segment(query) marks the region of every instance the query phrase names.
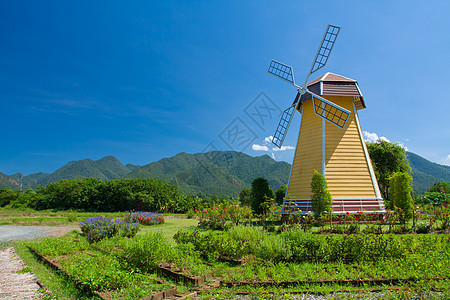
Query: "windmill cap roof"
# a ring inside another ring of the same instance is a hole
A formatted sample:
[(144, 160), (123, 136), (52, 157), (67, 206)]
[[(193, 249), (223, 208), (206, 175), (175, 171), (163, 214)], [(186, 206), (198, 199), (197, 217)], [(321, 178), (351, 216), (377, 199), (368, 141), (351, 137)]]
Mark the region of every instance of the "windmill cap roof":
[[(357, 110), (361, 109), (366, 108), (363, 97), (356, 80), (336, 74), (328, 72), (322, 76), (312, 81), (307, 84), (308, 90), (318, 95), (323, 96), (346, 96), (353, 97), (355, 101), (355, 106)], [(311, 95), (309, 93), (304, 93), (300, 99), (300, 103), (311, 99)], [(294, 101), (295, 104), (298, 100), (298, 94)]]
[(324, 82), (351, 82), (356, 83), (357, 81), (353, 79), (329, 72), (327, 72), (327, 73), (320, 77), (314, 80), (307, 84), (309, 86), (321, 81)]

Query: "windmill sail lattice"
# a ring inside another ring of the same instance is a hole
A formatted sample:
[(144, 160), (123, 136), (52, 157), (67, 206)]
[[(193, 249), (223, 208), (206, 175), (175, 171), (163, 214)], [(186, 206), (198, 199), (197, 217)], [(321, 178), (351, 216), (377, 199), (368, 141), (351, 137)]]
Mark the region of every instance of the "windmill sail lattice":
[(285, 81), (291, 84), (295, 85), (294, 77), (292, 67), (289, 66), (279, 62), (272, 60), (268, 70), (268, 73)]
[(310, 70), (309, 75), (310, 75), (326, 65), (329, 56), (336, 40), (338, 34), (341, 28), (336, 26), (330, 25), (329, 24), (325, 33), (320, 46)]
[(348, 119), (351, 112), (347, 109), (343, 108), (336, 104), (316, 95), (311, 93), (314, 104), (314, 108), (315, 114), (321, 117), (335, 125), (343, 129), (346, 124)]
[(285, 110), (283, 113), (273, 138), (272, 141), (278, 148), (281, 148), (281, 146), (284, 140), (285, 136), (293, 117), (295, 109), (295, 105), (293, 105)]

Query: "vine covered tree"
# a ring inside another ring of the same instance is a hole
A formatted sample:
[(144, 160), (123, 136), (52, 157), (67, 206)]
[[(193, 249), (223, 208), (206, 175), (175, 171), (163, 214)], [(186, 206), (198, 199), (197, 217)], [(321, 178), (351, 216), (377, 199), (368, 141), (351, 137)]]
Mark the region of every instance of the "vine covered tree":
[(405, 150), (402, 146), (382, 140), (378, 140), (376, 143), (367, 142), (367, 146), (370, 158), (372, 163), (382, 196), (385, 200), (389, 201), (390, 197), (389, 189), (390, 185), (388, 178), (395, 172), (405, 172), (409, 174), (412, 171), (408, 161)]

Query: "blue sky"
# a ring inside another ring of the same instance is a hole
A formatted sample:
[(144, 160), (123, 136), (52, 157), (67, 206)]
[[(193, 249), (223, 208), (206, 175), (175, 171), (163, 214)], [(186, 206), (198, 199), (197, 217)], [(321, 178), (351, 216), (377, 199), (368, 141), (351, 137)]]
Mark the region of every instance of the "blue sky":
[[(182, 152), (195, 153), (211, 150), (239, 150), (254, 156), (268, 154), (279, 160), (292, 162), (301, 116), (297, 113), (286, 138), (284, 151), (274, 151), (265, 139), (272, 135), (278, 123), (278, 113), (288, 107), (296, 93), (295, 88), (265, 73), (272, 58), (292, 65), (298, 82), (304, 81), (327, 24), (334, 24), (342, 28), (328, 63), (323, 69), (312, 75), (312, 80), (329, 71), (358, 80), (368, 108), (359, 112), (362, 127), (368, 138), (385, 137), (434, 162), (450, 165), (450, 83), (450, 17), (450, 1), (126, 1), (2, 1), (0, 5), (0, 99), (2, 107), (0, 122), (0, 171), (7, 174), (20, 173), (51, 172), (71, 161), (89, 158), (96, 160), (108, 155), (114, 155), (123, 163), (142, 165)], [(272, 108), (263, 120), (252, 114), (263, 102)]]

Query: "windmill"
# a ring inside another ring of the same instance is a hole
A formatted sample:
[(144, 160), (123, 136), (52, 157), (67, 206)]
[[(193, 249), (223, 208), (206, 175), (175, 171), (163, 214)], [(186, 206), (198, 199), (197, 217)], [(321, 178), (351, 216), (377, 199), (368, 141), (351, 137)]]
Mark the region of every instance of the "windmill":
[(305, 212), (311, 211), (311, 194), (310, 183), (315, 169), (325, 175), (333, 201), (333, 211), (337, 213), (352, 212), (359, 212), (384, 213), (384, 205), (361, 131), (357, 111), (366, 107), (359, 86), (355, 80), (336, 74), (328, 73), (308, 83), (309, 76), (325, 66), (341, 28), (329, 24), (303, 85), (296, 85), (292, 67), (272, 59), (268, 70), (269, 74), (281, 79), (297, 88), (297, 94), (291, 106), (284, 110), (272, 140), (277, 147), (281, 148), (296, 109), (302, 114), (299, 136), (282, 213), (294, 210)]

